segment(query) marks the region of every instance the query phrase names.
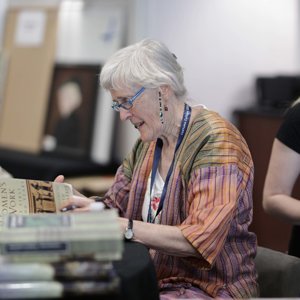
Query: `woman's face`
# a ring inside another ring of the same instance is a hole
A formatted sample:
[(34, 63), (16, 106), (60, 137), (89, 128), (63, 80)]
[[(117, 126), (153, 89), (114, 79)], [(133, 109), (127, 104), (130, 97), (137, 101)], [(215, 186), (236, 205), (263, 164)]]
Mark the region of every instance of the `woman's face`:
[[(148, 89), (146, 88), (142, 94), (134, 101), (131, 109), (127, 110), (120, 108), (120, 119), (123, 121), (129, 120), (138, 131), (139, 129), (140, 137), (144, 142), (156, 140), (160, 136), (162, 128), (159, 117), (159, 108), (158, 93), (158, 89)], [(110, 92), (113, 100), (115, 100), (121, 103), (120, 99), (125, 98), (131, 98), (138, 91), (140, 87), (135, 90), (127, 89), (117, 90), (119, 91), (111, 90)]]

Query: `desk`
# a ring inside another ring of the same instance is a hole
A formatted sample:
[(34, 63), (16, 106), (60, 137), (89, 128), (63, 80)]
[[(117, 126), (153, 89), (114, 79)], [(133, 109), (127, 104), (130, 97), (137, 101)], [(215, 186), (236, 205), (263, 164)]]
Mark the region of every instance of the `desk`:
[(98, 164), (87, 159), (74, 159), (66, 157), (57, 157), (53, 155), (44, 153), (38, 154), (34, 154), (18, 151), (0, 148), (0, 156), (1, 166), (15, 177), (20, 178), (48, 180), (54, 180), (57, 175), (62, 174), (68, 177), (91, 175), (103, 175), (114, 174), (118, 166), (114, 163), (107, 165)]
[(119, 294), (87, 296), (75, 297), (64, 297), (65, 300), (72, 300), (70, 299), (83, 300), (91, 299), (100, 300), (159, 300), (159, 295), (157, 282), (155, 269), (147, 248), (142, 244), (134, 242), (125, 242), (123, 256), (122, 260), (113, 262), (114, 267), (121, 280), (121, 290), (117, 293)]
[[(84, 295), (81, 293), (77, 296), (73, 294), (66, 295), (62, 298), (48, 298), (37, 293), (36, 291), (34, 299), (44, 299), (53, 300), (58, 299), (71, 300), (89, 300), (93, 299), (98, 300), (159, 300), (159, 295), (155, 269), (147, 248), (142, 244), (134, 242), (125, 242), (123, 257), (120, 261), (114, 261), (113, 264), (116, 272), (119, 276), (121, 284), (120, 285), (120, 289), (114, 290), (110, 293), (94, 295)], [(23, 292), (19, 290), (17, 294), (19, 298), (13, 297), (14, 292), (11, 290), (9, 299), (20, 299), (20, 294)], [(25, 291), (26, 299), (30, 300), (28, 295)], [(0, 290), (0, 299), (4, 299), (3, 297)], [(44, 292), (45, 288), (43, 288)]]
[(98, 195), (96, 196), (100, 196), (106, 193), (109, 188), (110, 188), (114, 181), (114, 177), (112, 174), (111, 176), (107, 175), (87, 175), (89, 176), (71, 177), (65, 177), (65, 182), (70, 183), (75, 189), (83, 194), (88, 197)]
[(122, 260), (114, 262), (115, 269), (121, 278), (121, 292), (122, 296), (120, 300), (158, 300), (159, 296), (157, 283), (155, 270), (150, 256), (147, 248), (143, 245), (139, 243), (133, 242), (125, 242), (125, 249)]

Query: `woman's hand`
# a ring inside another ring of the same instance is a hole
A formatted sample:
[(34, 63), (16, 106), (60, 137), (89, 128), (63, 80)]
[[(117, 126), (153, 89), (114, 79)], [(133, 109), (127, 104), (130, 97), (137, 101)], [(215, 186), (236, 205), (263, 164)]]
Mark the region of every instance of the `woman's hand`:
[(55, 178), (54, 182), (63, 183), (64, 181), (64, 176), (63, 175), (59, 175)]
[(70, 198), (66, 201), (62, 203), (64, 204), (60, 207), (60, 211), (64, 212), (69, 211), (80, 212), (93, 211), (95, 210), (93, 206), (95, 204), (96, 204), (94, 200), (83, 196), (77, 196), (75, 195)]
[[(67, 200), (63, 202), (63, 205), (58, 209), (63, 212), (70, 211), (79, 212), (90, 211), (95, 210), (95, 209), (92, 204), (96, 202), (92, 199), (86, 197), (73, 188), (73, 196)], [(65, 182), (64, 181), (64, 175), (60, 175), (55, 178), (54, 182), (61, 183)]]
[[(63, 175), (59, 175), (55, 178), (54, 182), (60, 183), (64, 183), (64, 177)], [(72, 187), (73, 193), (73, 195), (82, 197), (86, 198), (85, 196)]]

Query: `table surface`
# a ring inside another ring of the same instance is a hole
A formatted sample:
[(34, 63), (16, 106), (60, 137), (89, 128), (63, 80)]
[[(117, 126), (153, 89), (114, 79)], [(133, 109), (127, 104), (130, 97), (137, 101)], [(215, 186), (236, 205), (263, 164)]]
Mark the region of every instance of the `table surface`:
[[(142, 244), (134, 242), (125, 242), (123, 256), (121, 260), (112, 262), (116, 272), (120, 278), (121, 286), (119, 291), (111, 291), (113, 292), (108, 294), (82, 295), (78, 296), (72, 295), (66, 295), (60, 299), (69, 300), (88, 300), (86, 299), (109, 300), (159, 300), (159, 295), (156, 274), (153, 262), (146, 247)], [(51, 300), (50, 298), (40, 297), (46, 299)], [(1, 296), (0, 294), (0, 299), (4, 299)]]
[(113, 183), (114, 179), (114, 175), (106, 175), (108, 176), (102, 175), (88, 175), (90, 176), (67, 177), (65, 178), (65, 182), (70, 183), (75, 189), (84, 194), (87, 196), (92, 195), (100, 195), (105, 193), (110, 187)]
[(143, 245), (139, 243), (133, 242), (125, 242), (125, 250), (123, 254), (123, 260), (114, 262), (115, 268), (121, 279), (121, 288), (122, 300), (159, 300), (159, 295), (155, 269), (147, 248)]
[(127, 242), (126, 240), (122, 260), (113, 262), (114, 267), (121, 280), (121, 287), (119, 292), (108, 295), (82, 296), (74, 298), (74, 296), (70, 297), (64, 297), (64, 299), (71, 300), (88, 300), (86, 299), (104, 300), (159, 300), (159, 295), (156, 274), (153, 262), (146, 247), (142, 244), (135, 242)]

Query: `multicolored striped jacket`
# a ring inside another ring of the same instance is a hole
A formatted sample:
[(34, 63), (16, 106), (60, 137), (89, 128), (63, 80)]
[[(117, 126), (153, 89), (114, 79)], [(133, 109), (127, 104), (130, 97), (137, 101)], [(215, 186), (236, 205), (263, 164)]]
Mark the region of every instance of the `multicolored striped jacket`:
[[(248, 231), (248, 227), (252, 220), (253, 209), (252, 203), (253, 174), (254, 170), (252, 159), (246, 142), (239, 132), (232, 124), (220, 117), (217, 113), (207, 110), (201, 110), (190, 123), (182, 143), (175, 156), (175, 165), (168, 186), (160, 221), (161, 224), (177, 226), (181, 229), (183, 235), (201, 255), (202, 259), (187, 257), (183, 258), (168, 255), (152, 249), (150, 250), (156, 269), (160, 287), (182, 284), (195, 286), (200, 288), (212, 297), (216, 297), (225, 289), (233, 298), (246, 298), (258, 296), (257, 274), (254, 265), (257, 243), (255, 234)], [(106, 204), (118, 208), (121, 216), (138, 220), (142, 220), (142, 209), (148, 176), (151, 171), (155, 146), (156, 142), (144, 143), (139, 139), (133, 150), (117, 171), (114, 184), (106, 194), (110, 197)]]

